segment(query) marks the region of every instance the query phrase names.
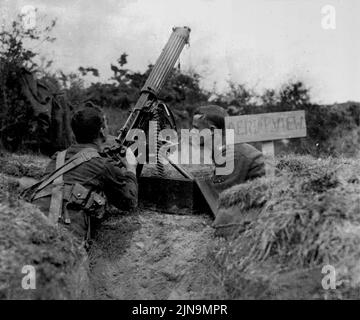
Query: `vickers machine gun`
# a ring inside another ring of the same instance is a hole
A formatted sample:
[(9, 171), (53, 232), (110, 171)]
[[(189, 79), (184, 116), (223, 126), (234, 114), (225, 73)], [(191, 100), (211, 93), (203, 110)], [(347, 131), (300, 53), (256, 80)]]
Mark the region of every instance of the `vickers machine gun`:
[[(124, 147), (130, 146), (134, 141), (132, 134), (132, 129), (139, 129), (146, 133), (149, 133), (149, 121), (155, 121), (157, 125), (156, 134), (161, 130), (166, 127), (176, 130), (176, 125), (173, 114), (169, 108), (163, 103), (158, 100), (158, 96), (165, 82), (169, 77), (185, 45), (189, 42), (190, 28), (186, 27), (174, 27), (171, 35), (160, 56), (156, 62), (152, 70), (141, 91), (141, 95), (123, 127), (122, 128), (119, 135), (116, 140), (117, 144), (114, 146), (105, 148), (102, 152), (106, 155), (115, 158), (123, 152)], [(157, 142), (156, 150), (157, 168), (160, 176), (164, 177), (164, 169), (162, 164), (158, 158), (158, 152), (161, 144)], [(137, 175), (140, 176), (143, 165), (138, 165)]]
[[(167, 43), (162, 51), (142, 89), (139, 99), (121, 130), (119, 135), (116, 139), (116, 145), (104, 148), (103, 154), (119, 161), (124, 152), (124, 147), (128, 147), (134, 143), (133, 130), (138, 128), (147, 134), (147, 141), (149, 141), (149, 125), (150, 121), (155, 121), (157, 127), (155, 131), (156, 136), (163, 128), (177, 129), (173, 114), (169, 108), (163, 103), (158, 100), (158, 96), (165, 82), (169, 77), (185, 45), (189, 42), (190, 28), (186, 27), (175, 27)], [(200, 179), (196, 179), (180, 166), (167, 159), (170, 164), (184, 177), (196, 183), (212, 211), (215, 215), (216, 200), (216, 196), (209, 186)], [(156, 139), (156, 165), (159, 177), (164, 178), (165, 176), (163, 164), (160, 160), (159, 150), (161, 146), (161, 142)], [(139, 164), (137, 168), (137, 176), (140, 177), (143, 165)], [(147, 142), (147, 152), (146, 157), (148, 158), (149, 147)]]

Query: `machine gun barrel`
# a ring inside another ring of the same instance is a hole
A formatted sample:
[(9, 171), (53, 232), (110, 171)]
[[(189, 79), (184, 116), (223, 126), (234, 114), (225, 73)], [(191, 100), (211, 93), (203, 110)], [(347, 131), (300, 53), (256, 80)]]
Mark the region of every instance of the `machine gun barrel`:
[(155, 64), (151, 72), (142, 89), (143, 93), (148, 91), (157, 96), (162, 88), (165, 82), (169, 77), (173, 68), (183, 49), (186, 43), (188, 43), (190, 31), (189, 27), (175, 27), (170, 37), (161, 54)]
[(186, 27), (175, 27), (169, 39), (161, 53), (152, 70), (141, 91), (141, 94), (135, 106), (122, 129), (121, 130), (117, 140), (121, 145), (126, 145), (127, 137), (130, 129), (138, 128), (139, 124), (139, 120), (140, 110), (147, 106), (147, 103), (152, 100), (156, 99), (162, 88), (165, 82), (169, 77), (182, 50), (189, 40), (190, 28)]

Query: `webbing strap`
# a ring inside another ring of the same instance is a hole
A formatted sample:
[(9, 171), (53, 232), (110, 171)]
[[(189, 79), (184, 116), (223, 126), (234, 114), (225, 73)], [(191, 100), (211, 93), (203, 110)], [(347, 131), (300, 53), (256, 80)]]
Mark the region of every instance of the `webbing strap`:
[[(55, 178), (53, 182), (53, 186), (51, 194), (51, 198), (49, 210), (49, 218), (52, 223), (57, 224), (58, 220), (61, 215), (63, 199), (63, 175), (60, 175)], [(56, 169), (57, 169), (63, 166), (65, 162), (66, 150), (65, 151), (59, 152), (56, 159)]]
[(90, 148), (88, 148), (79, 152), (70, 159), (68, 161), (58, 168), (48, 177), (42, 182), (36, 190), (35, 192), (38, 192), (43, 189), (58, 178), (67, 172), (73, 169), (79, 165), (95, 157), (100, 157), (99, 153), (94, 149)]

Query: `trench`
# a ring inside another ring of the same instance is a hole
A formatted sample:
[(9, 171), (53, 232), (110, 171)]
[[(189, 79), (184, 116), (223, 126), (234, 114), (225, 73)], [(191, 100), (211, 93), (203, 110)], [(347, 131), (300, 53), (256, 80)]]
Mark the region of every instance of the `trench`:
[(214, 240), (214, 233), (211, 227), (212, 219), (204, 215), (187, 215), (165, 214), (146, 210), (142, 210), (136, 214), (112, 218), (102, 224), (97, 233), (95, 240), (89, 253), (90, 267), (90, 277), (93, 288), (95, 299), (208, 299), (218, 288), (212, 270), (212, 265), (207, 253)]
[[(83, 279), (81, 286), (85, 288), (87, 298), (102, 299), (210, 299), (214, 292), (219, 292), (221, 286), (214, 277), (213, 264), (209, 257), (209, 250), (215, 241), (214, 230), (211, 226), (213, 219), (207, 214), (168, 214), (146, 209), (139, 209), (136, 213), (128, 214), (121, 213), (104, 221), (99, 225), (89, 252), (87, 262), (89, 268), (82, 265), (69, 277)], [(33, 184), (37, 180), (27, 177), (18, 178), (9, 176), (3, 177), (18, 182), (22, 189)]]

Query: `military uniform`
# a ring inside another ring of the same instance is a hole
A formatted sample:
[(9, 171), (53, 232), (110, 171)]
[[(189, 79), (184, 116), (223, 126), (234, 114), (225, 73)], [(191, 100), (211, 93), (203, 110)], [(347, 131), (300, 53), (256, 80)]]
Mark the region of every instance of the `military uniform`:
[[(265, 167), (263, 155), (261, 152), (254, 147), (245, 143), (241, 143), (227, 148), (228, 156), (231, 162), (233, 160), (233, 172), (227, 175), (216, 175), (215, 171), (212, 178), (213, 185), (217, 192), (219, 193), (234, 186), (245, 182), (248, 180), (254, 179), (265, 175)], [(213, 225), (216, 229), (216, 235), (228, 235), (238, 227), (238, 222), (242, 219), (239, 219), (242, 213), (236, 208), (230, 211), (228, 210), (222, 210), (218, 211)], [(225, 150), (220, 150), (220, 151), (225, 157)]]
[[(99, 150), (97, 144), (75, 144), (68, 148), (65, 154), (65, 162), (69, 161), (84, 150), (86, 150), (94, 153), (94, 155), (79, 165), (67, 172), (63, 173), (63, 185), (72, 187), (63, 189), (63, 191), (66, 202), (72, 197), (80, 201), (82, 197), (89, 199), (88, 192), (83, 193), (83, 190), (89, 191), (92, 195), (91, 199), (96, 200), (101, 207), (104, 203), (103, 198), (108, 203), (120, 209), (131, 210), (137, 206), (138, 192), (138, 187), (135, 174), (117, 166), (114, 162), (98, 155)], [(65, 211), (67, 215), (61, 219), (76, 236), (83, 239), (88, 236), (90, 220), (84, 210), (69, 209)], [(50, 184), (38, 192), (36, 192), (32, 202), (37, 205), (48, 216), (51, 205), (52, 197), (51, 193), (54, 188), (54, 184)], [(58, 155), (54, 155), (46, 170), (46, 176), (51, 175), (57, 167), (56, 163)]]
[(249, 144), (243, 143), (241, 144), (234, 144), (234, 146), (228, 147), (225, 149), (220, 150), (224, 158), (227, 151), (228, 153), (227, 157), (232, 163), (234, 168), (232, 172), (226, 175), (216, 175), (215, 171), (212, 180), (217, 191), (221, 192), (235, 185), (240, 184), (252, 179), (265, 175), (265, 167), (264, 163), (263, 154), (258, 150), (254, 147)]

